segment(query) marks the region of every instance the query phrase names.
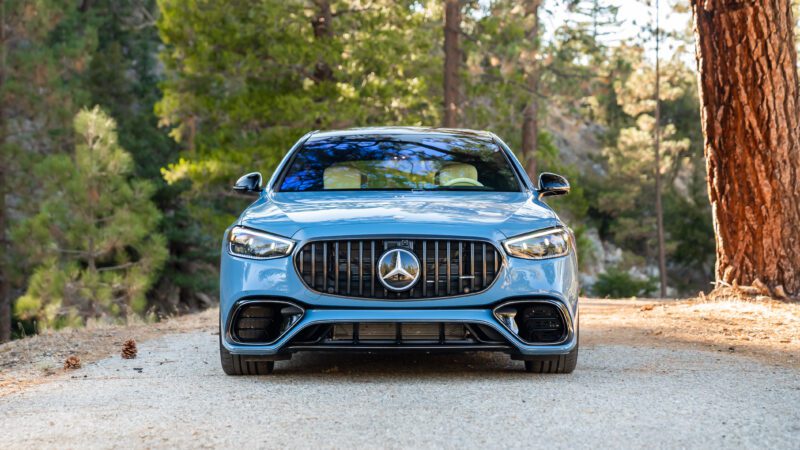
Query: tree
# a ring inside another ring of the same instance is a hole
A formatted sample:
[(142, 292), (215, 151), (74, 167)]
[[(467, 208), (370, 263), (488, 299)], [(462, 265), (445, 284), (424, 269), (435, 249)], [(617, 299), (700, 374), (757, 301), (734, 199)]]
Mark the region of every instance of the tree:
[[(10, 247), (6, 238), (7, 219), (6, 202), (6, 175), (7, 165), (5, 148), (0, 148), (0, 155), (0, 344), (11, 339), (11, 308), (9, 270), (8, 251)], [(7, 68), (6, 39), (6, 7), (5, 0), (0, 0), (0, 92), (4, 92)], [(7, 131), (5, 98), (0, 98), (0, 145), (5, 146)]]
[(65, 8), (63, 1), (47, 0), (32, 2), (25, 0), (1, 0), (0, 5), (0, 342), (10, 339), (12, 317), (11, 313), (12, 289), (25, 283), (25, 254), (15, 254), (8, 238), (8, 231), (12, 226), (12, 219), (28, 214), (26, 209), (37, 195), (38, 191), (10, 190), (12, 185), (24, 185), (29, 162), (66, 148), (72, 135), (68, 125), (73, 114), (87, 97), (81, 85), (88, 60), (88, 49), (93, 48), (95, 41), (91, 17), (76, 7)]
[[(599, 227), (605, 230), (605, 237), (626, 251), (631, 267), (647, 261), (636, 261), (643, 256), (658, 262), (657, 210), (653, 200), (656, 187), (655, 176), (663, 173), (665, 193), (669, 194), (670, 206), (697, 207), (691, 203), (694, 184), (690, 184), (696, 171), (698, 148), (692, 146), (692, 135), (686, 131), (689, 124), (679, 121), (694, 109), (696, 104), (686, 100), (693, 98), (694, 84), (693, 74), (682, 61), (679, 53), (674, 54), (671, 60), (661, 61), (658, 76), (654, 66), (646, 60), (643, 48), (623, 46), (615, 50), (617, 57), (629, 61), (631, 72), (615, 81), (614, 96), (626, 120), (619, 128), (612, 143), (603, 150), (607, 165), (607, 175), (598, 187), (588, 189), (599, 197), (594, 208), (609, 219)], [(676, 233), (674, 238), (664, 250), (672, 258), (680, 257), (675, 249), (686, 236), (685, 229), (691, 229), (693, 224), (680, 222), (694, 217), (693, 211), (674, 210), (665, 226), (685, 228), (681, 234)], [(658, 160), (653, 149), (653, 138), (657, 124), (656, 113), (663, 109)], [(653, 87), (659, 83), (659, 102), (653, 96)], [(704, 227), (702, 233), (709, 233)]]
[(160, 213), (150, 199), (155, 187), (150, 182), (130, 179), (132, 160), (129, 154), (118, 145), (115, 122), (97, 107), (92, 110), (83, 110), (75, 118), (74, 125), (78, 140), (74, 155), (53, 155), (44, 160), (34, 169), (38, 180), (46, 180), (51, 187), (48, 198), (41, 203), (39, 213), (20, 224), (14, 231), (15, 241), (23, 245), (39, 263), (30, 280), (26, 294), (18, 299), (15, 310), (22, 319), (35, 320), (43, 327), (79, 326), (87, 318), (113, 318), (143, 311), (147, 305), (145, 295), (153, 283), (167, 255), (164, 239), (157, 231)]
[(767, 290), (777, 297), (800, 296), (800, 235), (797, 230), (800, 218), (800, 118), (797, 63), (791, 2), (787, 0), (756, 0), (745, 5), (729, 0), (692, 1), (697, 41), (697, 61), (710, 202), (712, 206), (717, 252), (716, 277), (718, 284), (752, 285)]
[(538, 122), (539, 108), (539, 94), (540, 66), (538, 62), (539, 37), (539, 10), (541, 6), (542, 0), (525, 0), (525, 13), (524, 13), (527, 26), (526, 38), (528, 51), (523, 53), (522, 60), (525, 66), (524, 70), (527, 89), (527, 103), (523, 112), (522, 137), (522, 152), (527, 173), (532, 180), (536, 180), (538, 175), (537, 171), (536, 154), (539, 130)]
[[(441, 68), (436, 49), (441, 33), (440, 16), (410, 0), (278, 2), (274, 0), (213, 2), (198, 0), (159, 0), (158, 28), (165, 45), (161, 57), (165, 67), (164, 94), (156, 108), (162, 124), (173, 127), (171, 134), (183, 148), (180, 158), (162, 171), (169, 184), (191, 183), (189, 213), (202, 230), (204, 248), (215, 248), (220, 235), (247, 203), (230, 195), (230, 184), (243, 173), (254, 170), (270, 172), (300, 136), (314, 129), (393, 124), (421, 125), (441, 122), (441, 90), (433, 73), (440, 76)], [(211, 266), (218, 258), (204, 260)]]
[(455, 128), (459, 126), (460, 102), (460, 69), (462, 61), (462, 54), (460, 42), (461, 38), (461, 23), (462, 17), (460, 0), (445, 0), (444, 45), (444, 114), (443, 127)]
[(660, 294), (661, 298), (666, 297), (667, 291), (667, 275), (662, 196), (661, 147), (662, 130), (661, 117), (661, 97), (660, 93), (661, 83), (660, 84), (661, 74), (660, 47), (661, 42), (660, 19), (660, 1), (656, 0), (655, 5), (655, 80), (654, 84), (655, 108), (654, 133), (654, 164), (653, 169), (655, 173), (655, 200), (659, 274)]
[(152, 198), (161, 212), (170, 219), (161, 221), (160, 232), (167, 238), (170, 255), (161, 272), (161, 277), (148, 296), (150, 308), (158, 314), (170, 315), (178, 312), (196, 310), (209, 305), (218, 286), (213, 265), (206, 262), (217, 258), (216, 241), (204, 241), (199, 224), (189, 216), (189, 204), (181, 194), (187, 189), (184, 184), (167, 185), (162, 178), (161, 169), (178, 158), (179, 146), (169, 135), (169, 127), (160, 127), (153, 108), (163, 95), (158, 85), (162, 80), (162, 72), (158, 62), (158, 53), (161, 43), (156, 24), (158, 9), (155, 0), (94, 0), (91, 5), (97, 24), (98, 43), (88, 70), (87, 88), (91, 95), (91, 103), (99, 106), (116, 121), (120, 146), (129, 152), (134, 161), (133, 175), (153, 182), (157, 189)]

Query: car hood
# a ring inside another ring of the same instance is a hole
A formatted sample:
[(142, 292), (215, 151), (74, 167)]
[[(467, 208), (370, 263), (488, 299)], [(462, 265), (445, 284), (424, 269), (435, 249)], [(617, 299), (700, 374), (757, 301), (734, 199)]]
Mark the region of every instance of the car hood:
[(262, 196), (241, 215), (238, 224), (287, 237), (295, 237), (301, 231), (303, 238), (386, 234), (470, 236), (479, 237), (508, 237), (556, 225), (560, 222), (552, 210), (526, 193), (444, 192), (392, 192), (384, 191), (364, 192), (335, 192), (276, 193)]

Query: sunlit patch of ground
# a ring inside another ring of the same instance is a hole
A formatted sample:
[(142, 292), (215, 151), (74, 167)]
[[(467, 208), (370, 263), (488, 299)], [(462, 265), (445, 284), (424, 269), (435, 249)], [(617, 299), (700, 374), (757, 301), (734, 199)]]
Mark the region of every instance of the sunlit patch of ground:
[(582, 343), (586, 345), (600, 345), (608, 343), (669, 346), (682, 345), (706, 347), (717, 351), (739, 353), (756, 357), (766, 362), (800, 367), (800, 303), (773, 300), (768, 298), (722, 297), (716, 298), (707, 297), (674, 301), (584, 299), (581, 305), (581, 317)]
[(46, 381), (55, 376), (67, 376), (71, 372), (63, 368), (65, 360), (72, 355), (78, 356), (84, 365), (111, 355), (119, 357), (122, 345), (128, 339), (144, 341), (167, 334), (203, 330), (214, 331), (217, 325), (218, 309), (214, 308), (200, 313), (187, 315), (156, 323), (146, 323), (136, 319), (127, 325), (94, 324), (82, 329), (71, 329), (47, 332), (0, 345), (0, 396)]

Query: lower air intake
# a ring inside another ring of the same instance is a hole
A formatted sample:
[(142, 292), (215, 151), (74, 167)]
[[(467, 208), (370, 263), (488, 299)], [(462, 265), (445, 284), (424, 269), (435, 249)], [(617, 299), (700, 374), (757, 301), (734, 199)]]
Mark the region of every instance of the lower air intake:
[(495, 309), (494, 314), (502, 324), (525, 342), (531, 344), (553, 344), (561, 342), (567, 338), (568, 330), (565, 314), (559, 306), (550, 302), (520, 301), (505, 304)]
[(303, 316), (303, 310), (289, 302), (264, 300), (244, 301), (236, 309), (233, 315), (232, 324), (230, 329), (232, 337), (237, 341), (242, 343), (265, 344), (275, 342), (293, 326)]

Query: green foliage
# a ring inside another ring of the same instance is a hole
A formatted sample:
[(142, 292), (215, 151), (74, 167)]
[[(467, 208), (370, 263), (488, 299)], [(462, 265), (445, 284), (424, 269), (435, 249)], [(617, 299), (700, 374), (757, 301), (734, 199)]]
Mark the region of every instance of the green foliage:
[(35, 318), (42, 327), (76, 326), (87, 318), (112, 318), (143, 311), (146, 306), (146, 294), (167, 256), (164, 238), (156, 232), (161, 213), (149, 199), (155, 190), (151, 182), (129, 178), (133, 167), (131, 156), (117, 143), (116, 123), (98, 108), (82, 111), (75, 117), (74, 126), (78, 141), (73, 155), (54, 155), (43, 160), (35, 169), (36, 179), (49, 181), (49, 195), (41, 204), (37, 214), (20, 224), (13, 233), (14, 241), (28, 252), (37, 263), (26, 293), (16, 303), (16, 312), (24, 320)]
[(7, 39), (3, 64), (4, 83), (0, 85), (0, 95), (3, 101), (4, 116), (9, 122), (8, 136), (4, 135), (2, 144), (15, 143), (23, 147), (25, 153), (43, 154), (66, 148), (71, 137), (70, 122), (74, 114), (87, 98), (83, 83), (91, 49), (97, 44), (91, 17), (75, 8), (65, 8), (64, 1), (52, 0), (6, 0), (4, 4), (4, 17)]
[[(71, 122), (75, 112), (89, 99), (84, 83), (92, 49), (96, 44), (92, 15), (81, 10), (74, 5), (57, 0), (5, 0), (2, 6), (3, 37), (0, 61), (0, 159), (0, 194), (4, 201), (0, 201), (0, 233), (7, 236), (13, 225), (34, 212), (42, 192), (32, 181), (30, 175), (32, 166), (46, 156), (67, 150), (72, 140)], [(0, 295), (5, 295), (9, 287), (12, 293), (24, 290), (31, 270), (30, 261), (25, 251), (18, 251), (4, 240), (0, 240)], [(0, 311), (0, 320), (5, 327), (9, 323), (10, 309)]]
[[(57, 0), (5, 0), (5, 81), (0, 87), (4, 121), (0, 130), (0, 163), (5, 170), (6, 213), (14, 224), (15, 248), (3, 249), (0, 264), (10, 271), (15, 290), (28, 290), (15, 307), (24, 325), (77, 326), (88, 317), (114, 317), (149, 308), (165, 313), (197, 308), (216, 292), (219, 236), (248, 201), (230, 195), (229, 184), (243, 173), (258, 169), (268, 175), (298, 137), (313, 129), (376, 125), (435, 125), (440, 123), (443, 55), (442, 2), (437, 0), (331, 0), (328, 28), (317, 29), (324, 2), (261, 0), (97, 0), (67, 4)], [(581, 0), (556, 5), (545, 2), (540, 9), (539, 36), (529, 36), (533, 23), (520, 2), (511, 0), (463, 1), (462, 127), (496, 131), (513, 149), (521, 148), (522, 111), (532, 98), (539, 98), (538, 168), (566, 175), (573, 187), (571, 195), (547, 200), (575, 230), (582, 269), (595, 263), (588, 231), (596, 227), (601, 237), (623, 250), (625, 267), (653, 263), (655, 234), (652, 178), (653, 68), (643, 42), (623, 42), (609, 47), (599, 37), (614, 31), (616, 8)], [(662, 100), (664, 200), (670, 282), (689, 291), (705, 284), (713, 269), (713, 240), (706, 192), (696, 80), (677, 49), (673, 57), (663, 62)], [(567, 163), (555, 142), (563, 142), (556, 121), (579, 117), (601, 132), (602, 151), (589, 155), (591, 165)], [(612, 270), (601, 277), (601, 289), (628, 296), (622, 275)], [(78, 146), (73, 155), (73, 118), (80, 108), (96, 104), (106, 111), (118, 127), (97, 111), (80, 114)], [(565, 24), (547, 20), (548, 8), (565, 7), (574, 14)], [(533, 93), (525, 74), (537, 66), (539, 85)], [(87, 141), (89, 122), (97, 124), (94, 144)], [(31, 183), (45, 179), (46, 190)], [(649, 292), (641, 286), (635, 296)]]
[(169, 135), (170, 128), (160, 127), (154, 108), (162, 96), (159, 86), (163, 76), (158, 61), (161, 40), (153, 18), (159, 15), (155, 0), (94, 0), (92, 7), (97, 19), (98, 46), (89, 68), (87, 85), (93, 102), (108, 112), (117, 121), (120, 145), (131, 154), (135, 163), (134, 175), (151, 181), (157, 188), (152, 198), (165, 217), (160, 223), (160, 230), (167, 239), (170, 255), (161, 274), (157, 289), (153, 289), (149, 299), (151, 307), (160, 313), (171, 314), (180, 309), (194, 309), (194, 298), (201, 292), (216, 292), (217, 285), (214, 267), (210, 262), (217, 259), (218, 236), (209, 240), (198, 223), (209, 223), (192, 220), (190, 207), (182, 194), (188, 189), (188, 182), (179, 182), (168, 186), (161, 174), (161, 169), (177, 159), (179, 146)]
[[(334, 16), (329, 37), (315, 37), (312, 20), (318, 12), (313, 4), (269, 0), (226, 2), (160, 0), (159, 30), (166, 46), (162, 59), (171, 76), (164, 81), (164, 97), (157, 107), (164, 123), (175, 124), (174, 136), (188, 147), (187, 157), (168, 167), (164, 176), (170, 183), (187, 176), (204, 188), (217, 182), (227, 183), (242, 171), (254, 168), (269, 172), (299, 136), (312, 129), (395, 123), (412, 125), (434, 122), (438, 106), (429, 100), (426, 79), (411, 75), (412, 71), (424, 70), (428, 62), (425, 55), (433, 45), (417, 33), (415, 28), (425, 20), (424, 11), (417, 12), (416, 2), (377, 1), (364, 8), (357, 2), (333, 1), (331, 6)], [(333, 75), (320, 76), (319, 66), (329, 67)]]
[(432, 19), (426, 8), (413, 1), (377, 0), (366, 5), (357, 1), (331, 1), (330, 35), (315, 36), (313, 21), (320, 11), (313, 2), (283, 2), (272, 0), (217, 2), (198, 0), (160, 0), (159, 31), (165, 45), (161, 57), (168, 74), (162, 85), (164, 94), (156, 109), (164, 125), (174, 126), (172, 136), (186, 148), (180, 159), (164, 167), (164, 179), (171, 185), (189, 179), (192, 190), (185, 197), (191, 202), (190, 217), (202, 226), (203, 242), (214, 242), (247, 203), (229, 196), (230, 183), (246, 171), (259, 170), (268, 175), (300, 136), (314, 129), (393, 124), (418, 125), (439, 122), (438, 84), (434, 86), (425, 74), (437, 71), (439, 61), (431, 57), (439, 28), (426, 29)]
[[(601, 118), (607, 126), (603, 141), (606, 145), (599, 160), (606, 172), (605, 176), (588, 177), (584, 180), (589, 206), (589, 217), (599, 230), (601, 238), (610, 241), (629, 255), (639, 257), (641, 264), (654, 263), (656, 255), (654, 140), (654, 67), (645, 57), (644, 50), (639, 46), (622, 45), (612, 50), (613, 54), (606, 68), (614, 75), (606, 81), (610, 89), (600, 91), (593, 104), (603, 107), (595, 109), (595, 117)], [(713, 257), (713, 232), (710, 226), (710, 212), (707, 205), (699, 111), (694, 74), (682, 60), (680, 52), (676, 52), (671, 59), (662, 62), (661, 97), (662, 101), (661, 170), (664, 182), (663, 194), (668, 268), (670, 285), (681, 290), (695, 291), (706, 286), (710, 275), (709, 262)]]
[(611, 268), (604, 273), (600, 274), (592, 288), (593, 295), (603, 298), (623, 298), (649, 296), (657, 290), (657, 279), (652, 279), (644, 280), (636, 279), (627, 272), (616, 268)]

